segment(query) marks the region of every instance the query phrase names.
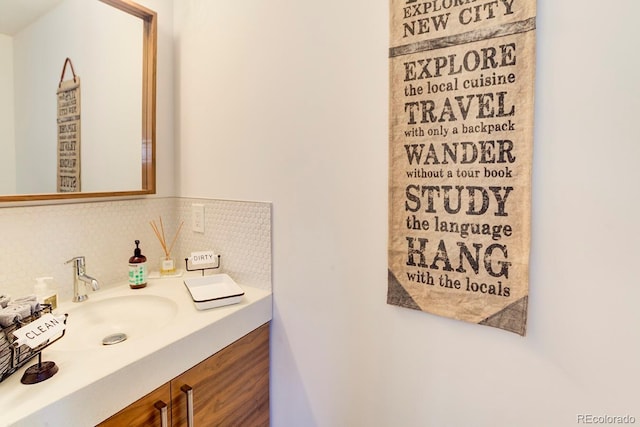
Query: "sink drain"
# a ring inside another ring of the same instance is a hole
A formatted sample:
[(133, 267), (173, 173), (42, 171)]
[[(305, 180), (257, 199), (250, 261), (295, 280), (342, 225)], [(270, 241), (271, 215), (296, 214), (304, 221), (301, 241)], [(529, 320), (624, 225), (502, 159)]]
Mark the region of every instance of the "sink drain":
[(127, 339), (127, 335), (123, 333), (117, 333), (106, 336), (102, 341), (102, 345), (112, 345), (117, 344), (126, 340)]

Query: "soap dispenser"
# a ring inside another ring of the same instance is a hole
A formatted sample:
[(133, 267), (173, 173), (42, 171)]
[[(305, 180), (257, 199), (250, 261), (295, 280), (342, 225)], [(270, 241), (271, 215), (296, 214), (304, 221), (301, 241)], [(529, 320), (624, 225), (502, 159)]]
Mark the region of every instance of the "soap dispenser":
[(34, 292), (37, 298), (38, 303), (43, 304), (50, 304), (53, 312), (57, 307), (57, 293), (48, 285), (47, 280), (53, 280), (53, 277), (40, 277), (36, 279), (36, 284), (34, 287)]
[(139, 248), (140, 240), (135, 240), (136, 247), (134, 250), (134, 255), (129, 258), (129, 284), (130, 288), (135, 289), (144, 288), (147, 284), (147, 258), (141, 253), (141, 249)]

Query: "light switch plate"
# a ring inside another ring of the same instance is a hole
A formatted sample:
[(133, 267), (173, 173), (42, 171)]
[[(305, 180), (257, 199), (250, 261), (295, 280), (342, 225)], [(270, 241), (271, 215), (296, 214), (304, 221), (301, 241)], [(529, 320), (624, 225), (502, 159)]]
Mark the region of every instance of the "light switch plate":
[(192, 229), (194, 232), (205, 233), (205, 208), (203, 204), (192, 204)]

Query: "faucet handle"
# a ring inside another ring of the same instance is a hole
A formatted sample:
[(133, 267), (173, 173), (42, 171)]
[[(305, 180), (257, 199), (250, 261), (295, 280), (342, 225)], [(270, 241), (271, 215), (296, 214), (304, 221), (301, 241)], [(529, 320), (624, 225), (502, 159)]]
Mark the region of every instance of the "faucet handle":
[(74, 267), (75, 265), (76, 272), (77, 274), (81, 274), (84, 270), (85, 266), (85, 257), (83, 256), (77, 256), (65, 262), (65, 264), (69, 264), (70, 263), (75, 262)]
[(75, 261), (77, 265), (83, 265), (85, 262), (85, 257), (83, 256), (77, 256), (65, 262), (65, 264), (68, 264)]

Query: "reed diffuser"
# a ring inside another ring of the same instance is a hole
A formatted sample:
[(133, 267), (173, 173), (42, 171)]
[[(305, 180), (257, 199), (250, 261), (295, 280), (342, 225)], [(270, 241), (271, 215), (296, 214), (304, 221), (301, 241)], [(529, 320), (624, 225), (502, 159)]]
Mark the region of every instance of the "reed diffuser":
[(164, 254), (160, 264), (160, 275), (173, 275), (176, 271), (175, 262), (171, 256), (171, 252), (185, 221), (181, 222), (169, 246), (166, 241), (164, 226), (161, 215), (159, 221), (159, 228), (155, 221), (150, 221), (151, 226), (162, 247)]

